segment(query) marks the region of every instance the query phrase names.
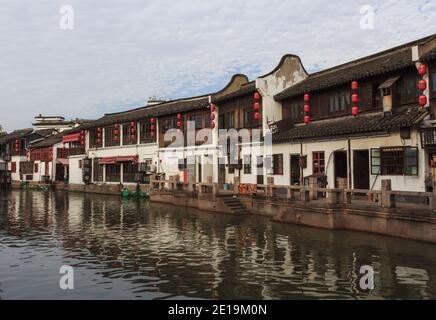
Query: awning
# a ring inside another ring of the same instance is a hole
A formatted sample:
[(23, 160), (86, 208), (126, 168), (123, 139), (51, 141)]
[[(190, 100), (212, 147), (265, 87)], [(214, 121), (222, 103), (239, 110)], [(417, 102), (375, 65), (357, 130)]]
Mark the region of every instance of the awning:
[(69, 159), (62, 158), (58, 158), (57, 161), (59, 163), (65, 166), (65, 165), (69, 165)]
[(71, 142), (75, 142), (80, 140), (81, 134), (82, 133), (75, 133), (77, 134), (72, 134), (64, 136), (63, 139), (63, 143)]
[(382, 83), (379, 87), (379, 89), (382, 89), (392, 87), (392, 86), (400, 77), (401, 76), (397, 76), (395, 77), (389, 78), (389, 79)]
[(138, 161), (138, 156), (120, 156), (116, 157), (106, 157), (99, 160), (99, 164), (114, 164), (122, 162), (132, 162), (137, 163)]

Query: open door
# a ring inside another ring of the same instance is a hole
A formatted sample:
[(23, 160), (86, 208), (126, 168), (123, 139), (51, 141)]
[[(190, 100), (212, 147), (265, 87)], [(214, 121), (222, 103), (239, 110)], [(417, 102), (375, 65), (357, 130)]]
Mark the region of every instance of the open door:
[(355, 150), (353, 158), (354, 159), (353, 164), (354, 164), (353, 169), (354, 189), (361, 189), (370, 190), (370, 184), (369, 161), (369, 150)]
[(290, 169), (291, 167), (290, 174), (290, 185), (299, 185), (300, 183), (300, 155), (292, 155), (291, 153), (290, 158)]
[(347, 152), (345, 151), (337, 151), (335, 152), (334, 153), (334, 164), (335, 188), (339, 187), (338, 186), (337, 182), (337, 178), (347, 178), (348, 174), (347, 175), (348, 170), (347, 159)]

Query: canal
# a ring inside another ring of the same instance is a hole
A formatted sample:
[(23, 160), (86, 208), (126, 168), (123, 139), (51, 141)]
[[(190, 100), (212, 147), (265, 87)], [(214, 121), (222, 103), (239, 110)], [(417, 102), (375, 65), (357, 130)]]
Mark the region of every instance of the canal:
[[(276, 223), (257, 216), (235, 217), (134, 200), (122, 200), (114, 196), (84, 195), (79, 193), (24, 191), (0, 192), (0, 299), (263, 299), (436, 299), (436, 245), (349, 231), (329, 231)], [(366, 265), (373, 267), (375, 289), (362, 291), (359, 284), (361, 267)], [(74, 271), (74, 290), (61, 290), (59, 284), (61, 276), (60, 267), (64, 265), (72, 266)]]

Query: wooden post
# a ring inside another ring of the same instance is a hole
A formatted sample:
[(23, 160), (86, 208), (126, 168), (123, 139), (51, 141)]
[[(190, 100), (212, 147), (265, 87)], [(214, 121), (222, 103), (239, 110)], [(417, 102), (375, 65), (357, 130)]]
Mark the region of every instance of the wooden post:
[(391, 180), (386, 179), (381, 181), (381, 206), (387, 208), (394, 208), (395, 206), (395, 197), (387, 192), (392, 191), (392, 189)]
[(334, 190), (329, 190), (325, 193), (327, 193), (327, 200), (328, 204), (333, 205), (338, 203), (338, 199), (337, 194), (338, 196), (338, 192), (335, 188)]

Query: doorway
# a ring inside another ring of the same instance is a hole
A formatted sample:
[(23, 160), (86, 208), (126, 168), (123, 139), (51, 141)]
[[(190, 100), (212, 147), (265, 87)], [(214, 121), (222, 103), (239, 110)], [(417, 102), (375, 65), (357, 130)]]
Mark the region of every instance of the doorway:
[(300, 183), (300, 155), (292, 155), (291, 153), (290, 158), (290, 185), (299, 185)]
[(348, 169), (347, 160), (347, 152), (345, 151), (335, 151), (334, 154), (334, 166), (335, 188), (338, 188), (338, 185), (337, 178), (347, 178), (348, 174), (347, 173)]
[(353, 156), (353, 165), (354, 163), (353, 169), (354, 189), (360, 189), (369, 190), (370, 188), (369, 162), (369, 150), (355, 150)]

